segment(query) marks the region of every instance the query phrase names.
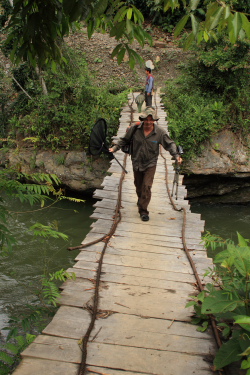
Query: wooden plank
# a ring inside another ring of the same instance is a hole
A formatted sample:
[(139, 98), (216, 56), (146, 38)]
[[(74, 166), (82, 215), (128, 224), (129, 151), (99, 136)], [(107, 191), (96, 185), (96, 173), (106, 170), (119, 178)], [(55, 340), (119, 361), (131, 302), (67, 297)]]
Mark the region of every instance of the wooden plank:
[[(150, 287), (159, 289), (184, 290), (188, 293), (194, 293), (194, 288), (193, 284), (186, 282), (186, 278), (182, 280), (182, 275), (179, 276), (175, 274), (175, 280), (167, 280), (167, 278), (173, 277), (173, 273), (167, 277), (167, 275), (165, 280), (157, 279), (157, 275), (153, 278), (142, 276), (141, 277), (135, 276), (125, 275), (121, 273), (113, 273), (109, 272), (110, 273), (102, 273), (101, 281), (117, 283), (130, 285)], [(75, 272), (77, 278), (81, 278), (84, 274), (85, 270), (77, 268), (77, 266), (81, 267), (81, 263), (74, 268), (69, 268), (70, 272)], [(115, 266), (114, 272), (118, 269)]]
[[(169, 280), (185, 282), (190, 283), (195, 283), (195, 276), (191, 273), (182, 273), (174, 272), (163, 270), (157, 270), (157, 276), (155, 270), (149, 269), (143, 269), (134, 267), (127, 267), (107, 264), (103, 264), (102, 271), (102, 275), (107, 274), (113, 274), (128, 275), (134, 277), (134, 276), (148, 278), (152, 278), (158, 280)], [(95, 263), (87, 262), (83, 261), (79, 261), (74, 265), (73, 269), (81, 268), (82, 270), (97, 269), (97, 264)]]
[(178, 353), (178, 365), (177, 364), (177, 354), (159, 350), (154, 350), (139, 348), (132, 348), (123, 346), (94, 343), (94, 342), (89, 344), (87, 361), (88, 365), (92, 365), (123, 370), (124, 371), (133, 371), (139, 373), (147, 373), (157, 375), (181, 375), (185, 374), (200, 375), (209, 375), (214, 374), (210, 368), (211, 363), (206, 362), (202, 356), (194, 356), (182, 353)]
[[(184, 322), (150, 318), (145, 319), (145, 318), (132, 315), (118, 313), (110, 315), (100, 312), (93, 331), (91, 335), (91, 341), (101, 329), (109, 330), (108, 334), (112, 335), (110, 328), (114, 327), (114, 333), (123, 336), (121, 340), (129, 339), (126, 337), (126, 331), (130, 331), (135, 330), (134, 334), (139, 335), (145, 330), (145, 324), (147, 327), (145, 331), (152, 335), (154, 333), (171, 336), (180, 336), (187, 338), (195, 338), (206, 341), (211, 341), (211, 328), (204, 332), (197, 331), (197, 326)], [(89, 319), (86, 311), (80, 308), (76, 308), (67, 306), (62, 306), (58, 310), (51, 323), (47, 326), (43, 332), (49, 335), (70, 338), (79, 340), (89, 324)], [(148, 340), (142, 340), (141, 344), (145, 344)], [(193, 350), (190, 347), (188, 350)], [(213, 349), (213, 342), (211, 346)], [(101, 337), (98, 334), (97, 337)]]
[(85, 310), (81, 308), (72, 307), (68, 306), (61, 306), (58, 310), (56, 314), (51, 321), (42, 332), (44, 334), (61, 337), (79, 339), (84, 336), (90, 323), (91, 318), (90, 313)]
[[(184, 321), (190, 321), (190, 317), (193, 312), (193, 307), (185, 308), (186, 304), (189, 300), (189, 298), (185, 291), (184, 292), (179, 290), (177, 295), (175, 290), (168, 289), (164, 290), (140, 286), (134, 286), (103, 282), (99, 293), (100, 295), (99, 309), (104, 310), (109, 310), (115, 312), (119, 312), (136, 315), (164, 319), (172, 319)], [(59, 302), (61, 304), (79, 307), (91, 304), (91, 300), (87, 298), (87, 294), (82, 293), (83, 286), (76, 279), (76, 282), (67, 284), (62, 294), (62, 297)], [(81, 297), (82, 304), (78, 301)]]
[[(109, 315), (108, 312), (101, 312), (100, 317), (96, 322), (93, 332), (91, 333), (90, 342), (103, 343), (133, 347), (141, 347), (149, 349), (154, 349), (163, 350), (171, 352), (178, 352), (196, 355), (204, 355), (208, 353), (215, 354), (215, 343), (205, 338), (210, 338), (211, 331), (206, 337), (195, 334), (195, 327), (190, 324), (179, 322), (179, 332), (174, 332), (169, 329), (172, 322), (168, 320), (161, 320), (150, 318), (147, 319), (136, 316), (123, 314), (113, 314)], [(47, 328), (43, 331), (50, 335), (68, 338), (80, 339), (86, 331), (89, 324), (89, 317), (83, 320), (82, 309), (64, 306), (59, 309), (59, 310)], [(187, 330), (191, 333), (188, 336), (185, 330)], [(84, 327), (80, 331), (76, 327)]]
[[(118, 273), (122, 275), (139, 276), (143, 278), (147, 278), (162, 279), (179, 281), (184, 282), (188, 282), (195, 283), (196, 281), (193, 275), (190, 266), (190, 275), (181, 270), (178, 272), (173, 272), (166, 267), (166, 270), (157, 270), (157, 276), (155, 276), (155, 269), (142, 268), (134, 267), (134, 268), (122, 265), (110, 264), (104, 262), (102, 269), (102, 273)], [(197, 271), (200, 276), (201, 281), (208, 280), (208, 278), (204, 278), (204, 274), (208, 267), (212, 268), (212, 260), (208, 259), (207, 263), (200, 262), (195, 261)], [(80, 268), (84, 270), (92, 270), (97, 269), (97, 263), (81, 260), (74, 265), (74, 269), (76, 268)], [(122, 278), (120, 282), (123, 282)]]
[(27, 357), (22, 360), (18, 367), (14, 370), (13, 374), (18, 375), (46, 375), (44, 374), (53, 375), (77, 375), (78, 371), (78, 365), (73, 363), (62, 362), (57, 360), (51, 360), (36, 358), (31, 358)]
[[(143, 252), (139, 257), (132, 256), (121, 254), (113, 254), (105, 253), (104, 264), (109, 264), (122, 266), (126, 267), (143, 268), (149, 269), (157, 271), (159, 270), (166, 271), (178, 272), (191, 274), (192, 272), (187, 258), (184, 252), (181, 256), (177, 256), (173, 254), (159, 254), (154, 257), (149, 252), (147, 257)], [(85, 252), (81, 255), (82, 261), (97, 262), (99, 259), (99, 254), (92, 252)]]
[[(150, 221), (150, 225), (146, 232), (155, 233), (159, 236), (168, 234), (170, 236), (180, 236), (181, 234), (183, 223), (182, 221), (171, 220), (165, 221), (164, 218), (159, 217), (154, 220), (154, 218)], [(124, 218), (118, 225), (119, 230), (130, 233), (137, 232), (145, 233), (145, 223), (141, 221), (140, 216), (134, 217), (128, 217), (123, 214), (121, 218)], [(186, 228), (186, 237), (189, 238), (198, 238), (202, 241), (200, 237), (203, 230), (203, 223), (199, 223), (189, 224)], [(100, 231), (101, 229), (106, 234), (106, 230), (111, 228), (111, 224), (104, 219), (99, 219), (90, 225), (95, 233), (95, 228)], [(137, 224), (134, 227), (131, 223)], [(125, 218), (128, 218), (126, 221)]]
[(51, 360), (54, 361), (59, 361), (63, 363), (69, 362), (70, 363), (80, 363), (81, 359), (81, 350), (78, 344), (77, 340), (70, 339), (45, 335), (38, 335), (31, 345), (22, 352), (22, 357), (32, 357)]
[[(125, 371), (121, 370), (116, 370), (108, 368), (105, 368), (93, 366), (88, 366), (87, 368), (86, 375), (138, 375), (138, 372)], [(140, 375), (150, 375), (152, 374), (141, 372), (140, 371)]]
[[(142, 247), (139, 244), (131, 249), (129, 246), (124, 245), (123, 247), (119, 247), (113, 246), (112, 239), (106, 250), (105, 254), (117, 255), (134, 257), (139, 258), (156, 259), (160, 254), (169, 255), (173, 255), (177, 257), (177, 259), (184, 256), (186, 257), (186, 254), (183, 249), (173, 248), (166, 246), (160, 246), (154, 247), (150, 246)], [(87, 252), (92, 252), (96, 254), (100, 254), (104, 246), (96, 247), (98, 246), (94, 247), (94, 246), (81, 251), (75, 259), (76, 260), (82, 260), (85, 256), (84, 254)], [(202, 251), (203, 252), (191, 252), (191, 255), (199, 259), (202, 254), (204, 258), (207, 258), (206, 253)]]
[[(134, 239), (132, 239), (126, 234), (125, 236), (121, 234), (112, 237), (115, 238), (119, 238), (120, 241), (127, 243), (129, 247), (131, 244), (131, 242), (134, 243), (136, 237), (139, 238), (138, 243), (141, 243), (141, 246), (144, 246), (144, 244), (148, 245), (159, 246), (165, 246), (176, 247), (182, 249), (183, 247), (181, 240), (178, 241), (176, 238), (172, 237), (173, 238), (169, 237), (160, 236), (161, 238), (156, 239), (152, 236), (150, 236), (145, 239), (145, 236), (137, 237), (135, 234)], [(100, 239), (103, 235), (103, 233), (97, 233), (89, 232), (86, 236), (84, 240), (83, 239), (82, 244), (86, 244), (86, 245), (93, 241)], [(194, 244), (194, 240), (189, 240), (191, 241), (187, 241), (187, 246), (189, 250), (203, 250), (204, 246), (198, 243), (200, 242), (198, 241), (195, 242), (199, 242)]]

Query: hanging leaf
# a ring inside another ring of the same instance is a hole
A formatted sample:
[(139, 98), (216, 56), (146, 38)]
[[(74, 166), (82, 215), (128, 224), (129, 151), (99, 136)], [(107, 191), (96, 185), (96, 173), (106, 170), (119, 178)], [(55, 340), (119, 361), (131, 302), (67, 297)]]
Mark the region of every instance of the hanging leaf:
[(250, 38), (250, 23), (248, 19), (245, 14), (241, 13), (242, 24), (242, 28), (243, 27), (248, 38), (249, 40)]
[(233, 18), (232, 22), (235, 38), (236, 41), (237, 39), (242, 26), (242, 19), (239, 13), (240, 12), (236, 12)]
[(127, 11), (127, 19), (131, 20), (132, 16), (133, 13), (132, 8), (129, 8)]
[(222, 6), (221, 8), (217, 10), (216, 14), (214, 15), (215, 16), (211, 18), (212, 22), (211, 23), (210, 30), (211, 30), (217, 27), (221, 17), (223, 13), (224, 9)]
[(126, 50), (124, 47), (119, 51), (119, 52), (117, 56), (117, 61), (119, 65), (120, 65), (123, 60)]
[(192, 14), (190, 15), (191, 19), (192, 29), (194, 36), (196, 36), (198, 32), (199, 26), (199, 24), (195, 16), (193, 15), (195, 14)]
[(123, 45), (121, 43), (117, 45), (112, 52), (111, 57), (114, 58), (116, 56)]
[(240, 315), (239, 315), (235, 317), (235, 324), (239, 324), (241, 327), (250, 332), (250, 316)]
[(239, 354), (241, 354), (241, 347), (237, 338), (232, 338), (221, 346), (217, 353), (215, 357), (214, 364), (214, 365), (217, 370), (222, 368), (234, 362), (239, 360)]
[(177, 24), (175, 28), (174, 35), (174, 37), (177, 37), (183, 29), (185, 26), (189, 18), (189, 15), (185, 15)]
[(198, 5), (200, 1), (201, 0), (191, 0), (190, 2), (190, 6), (191, 10), (196, 10)]

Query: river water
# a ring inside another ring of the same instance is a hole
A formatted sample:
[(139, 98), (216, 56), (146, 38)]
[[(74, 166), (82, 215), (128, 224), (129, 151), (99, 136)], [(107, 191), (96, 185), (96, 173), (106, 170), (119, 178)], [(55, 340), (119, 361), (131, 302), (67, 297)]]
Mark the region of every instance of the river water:
[[(73, 203), (65, 200), (50, 208), (41, 210), (40, 207), (32, 207), (15, 202), (8, 202), (7, 208), (12, 212), (9, 224), (11, 230), (18, 242), (14, 247), (12, 252), (6, 256), (0, 256), (0, 331), (4, 327), (8, 326), (8, 322), (11, 317), (22, 313), (26, 305), (32, 304), (35, 299), (35, 295), (41, 276), (47, 271), (52, 272), (71, 267), (77, 254), (77, 251), (68, 252), (67, 247), (72, 246), (78, 246), (90, 230), (90, 226), (93, 221), (89, 218), (93, 211), (94, 200), (87, 198), (84, 203)], [(37, 222), (46, 225), (54, 225), (61, 232), (69, 236), (68, 242), (61, 239), (48, 238), (50, 239), (35, 238), (27, 229)], [(2, 331), (2, 335), (5, 335), (5, 331)]]
[(210, 232), (212, 234), (216, 234), (220, 236), (225, 239), (231, 239), (237, 242), (237, 231), (246, 239), (250, 239), (250, 204), (246, 205), (224, 205), (222, 204), (218, 205), (191, 203), (191, 211), (195, 213), (201, 213), (201, 219), (205, 220), (205, 230)]
[[(77, 252), (69, 252), (66, 247), (79, 245), (89, 231), (92, 220), (89, 218), (93, 211), (93, 207), (94, 201), (88, 197), (85, 203), (73, 203), (64, 201), (51, 208), (44, 210), (40, 210), (40, 207), (36, 207), (34, 212), (31, 212), (30, 206), (9, 202), (8, 207), (10, 211), (17, 212), (21, 212), (25, 211), (27, 213), (13, 213), (10, 222), (13, 233), (19, 242), (14, 248), (12, 253), (6, 257), (0, 256), (0, 330), (4, 327), (8, 326), (8, 321), (13, 314), (22, 313), (26, 304), (31, 304), (35, 296), (35, 291), (41, 277), (47, 269), (50, 272), (56, 271), (62, 268), (66, 269), (73, 265)], [(250, 205), (208, 205), (195, 203), (190, 205), (192, 212), (201, 214), (201, 218), (206, 222), (205, 229), (224, 238), (230, 238), (236, 241), (237, 235), (237, 230), (244, 238), (250, 238), (249, 224), (250, 220)], [(69, 235), (68, 243), (62, 240), (34, 238), (27, 229), (37, 221), (45, 225), (53, 224), (57, 226), (59, 231)]]

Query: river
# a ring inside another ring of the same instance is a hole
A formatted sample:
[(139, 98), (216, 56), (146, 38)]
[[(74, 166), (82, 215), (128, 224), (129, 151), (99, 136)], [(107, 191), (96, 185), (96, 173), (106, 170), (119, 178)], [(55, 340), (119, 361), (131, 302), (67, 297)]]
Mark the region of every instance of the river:
[[(0, 330), (7, 326), (9, 319), (13, 316), (21, 315), (25, 309), (25, 306), (32, 304), (36, 297), (35, 295), (41, 276), (46, 271), (52, 272), (71, 267), (78, 252), (69, 252), (66, 247), (79, 245), (89, 231), (92, 221), (89, 216), (92, 214), (94, 201), (88, 197), (84, 203), (75, 203), (64, 200), (58, 203), (50, 208), (41, 210), (40, 206), (31, 207), (27, 204), (21, 204), (14, 201), (8, 201), (7, 207), (12, 213), (9, 224), (11, 230), (18, 242), (14, 247), (12, 252), (6, 256), (0, 256)], [(46, 225), (55, 225), (61, 233), (68, 235), (68, 241), (53, 238), (45, 239), (40, 237), (36, 238), (28, 231), (29, 227), (37, 222)], [(2, 335), (5, 335), (5, 331), (1, 331)]]
[[(67, 246), (75, 246), (79, 245), (89, 231), (92, 221), (89, 217), (93, 211), (93, 199), (88, 197), (84, 203), (74, 203), (66, 201), (61, 202), (53, 207), (45, 210), (40, 210), (40, 207), (35, 207), (32, 213), (30, 206), (18, 204), (15, 202), (9, 202), (8, 209), (13, 212), (22, 211), (27, 213), (13, 213), (10, 222), (10, 226), (14, 234), (18, 241), (11, 254), (6, 257), (0, 256), (0, 330), (4, 327), (8, 326), (8, 321), (12, 315), (21, 314), (27, 304), (32, 304), (35, 297), (35, 291), (41, 277), (47, 269), (51, 272), (64, 268), (66, 269), (73, 265), (77, 252), (71, 252), (67, 251)], [(224, 238), (231, 238), (235, 240), (237, 239), (236, 231), (240, 232), (245, 238), (249, 238), (250, 205), (208, 205), (195, 203), (191, 205), (192, 212), (201, 214), (201, 218), (206, 222), (205, 229)], [(27, 229), (37, 221), (45, 225), (55, 224), (60, 232), (66, 233), (69, 237), (68, 243), (62, 240), (34, 238)]]

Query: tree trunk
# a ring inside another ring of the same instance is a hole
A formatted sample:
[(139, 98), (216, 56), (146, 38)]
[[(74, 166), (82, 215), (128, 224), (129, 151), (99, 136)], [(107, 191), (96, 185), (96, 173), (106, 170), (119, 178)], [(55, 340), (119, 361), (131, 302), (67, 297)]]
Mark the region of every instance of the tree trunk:
[(43, 94), (47, 96), (48, 95), (48, 91), (47, 88), (46, 83), (42, 76), (41, 71), (37, 66), (35, 69), (35, 70), (39, 79), (39, 81), (42, 87)]

